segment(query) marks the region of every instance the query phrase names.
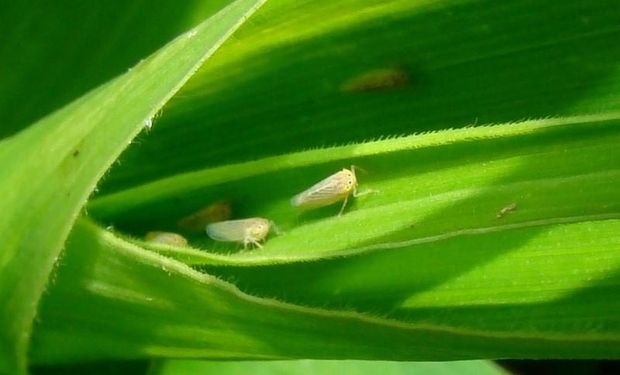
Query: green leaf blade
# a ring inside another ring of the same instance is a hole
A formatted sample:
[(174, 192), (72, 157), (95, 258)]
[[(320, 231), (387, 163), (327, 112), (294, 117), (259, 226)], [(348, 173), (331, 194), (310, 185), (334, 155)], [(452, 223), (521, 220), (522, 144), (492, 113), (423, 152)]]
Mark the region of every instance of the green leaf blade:
[(153, 375), (170, 375), (182, 373), (203, 374), (241, 375), (249, 373), (258, 374), (288, 374), (293, 375), (339, 373), (344, 373), (350, 375), (364, 375), (378, 373), (389, 375), (498, 375), (507, 374), (500, 367), (489, 361), (459, 361), (446, 363), (428, 362), (430, 363), (415, 362), (405, 363), (401, 362), (367, 361), (320, 361), (304, 360), (300, 361), (244, 362), (226, 362), (174, 360), (167, 360), (155, 365)]
[[(149, 246), (154, 250), (194, 265), (203, 265), (208, 274), (196, 273), (167, 258), (151, 259), (148, 269), (129, 266), (156, 257), (84, 222), (76, 248), (99, 242), (101, 256), (74, 258), (71, 270), (81, 270), (78, 277), (68, 272), (46, 299), (34, 357), (41, 363), (122, 356), (179, 356), (217, 358), (346, 358), (420, 360), (449, 360), (471, 358), (602, 358), (618, 356), (620, 306), (613, 297), (618, 286), (620, 215), (617, 201), (619, 120), (616, 113), (599, 116), (555, 119), (462, 130), (300, 153), (192, 173), (93, 200), (90, 212), (137, 236), (141, 229), (173, 227), (185, 210), (222, 197), (222, 192), (233, 192), (245, 198), (242, 215), (265, 214), (283, 226), (284, 234), (270, 238), (261, 250), (235, 251), (230, 246), (223, 251)], [(320, 173), (341, 167), (344, 161), (370, 167), (361, 187), (379, 188), (381, 193), (359, 200), (340, 218), (331, 209), (305, 214), (289, 206), (289, 198), (301, 179), (313, 181)], [(91, 337), (92, 345), (78, 345), (74, 335), (89, 336), (65, 330), (59, 322), (67, 319), (83, 329), (101, 324), (110, 315), (117, 317), (103, 337)], [(155, 305), (126, 296), (123, 289), (143, 295), (161, 293)], [(107, 294), (84, 287), (77, 291), (75, 285), (114, 285)], [(497, 212), (511, 202), (519, 203), (515, 210), (498, 219)], [(137, 308), (141, 317), (152, 314), (141, 326), (131, 323)], [(245, 293), (214, 281), (209, 274), (228, 280)], [(102, 300), (95, 312), (83, 303), (93, 297)], [(202, 235), (191, 238), (194, 243), (216, 247)], [(128, 334), (137, 341), (120, 347), (116, 342)], [(82, 305), (81, 310), (69, 314), (62, 307)], [(88, 271), (100, 260), (103, 273)], [(62, 348), (58, 341), (77, 343)], [(154, 313), (164, 305), (170, 310)], [(94, 347), (107, 350), (88, 353)]]
[[(56, 280), (43, 299), (30, 353), (35, 364), (69, 364), (83, 361), (162, 356), (229, 359), (335, 358), (436, 360), (466, 358), (610, 358), (619, 356), (618, 251), (620, 175), (617, 48), (619, 14), (609, 1), (587, 4), (518, 0), (500, 4), (489, 1), (441, 2), (373, 1), (307, 2), (300, 13), (298, 1), (272, 2), (178, 94), (155, 125), (126, 154), (86, 213), (74, 228)], [(143, 125), (148, 127), (167, 99), (183, 82), (178, 64), (191, 76), (201, 47), (185, 49), (177, 39), (177, 52), (163, 64), (150, 57), (131, 71), (32, 128), (0, 144), (0, 171), (2, 202), (17, 202), (0, 221), (8, 252), (0, 253), (0, 298), (14, 291), (4, 281), (22, 276), (25, 260), (53, 248), (55, 252), (36, 259), (31, 286), (48, 277), (41, 264), (49, 265), (95, 183)], [(262, 250), (241, 251), (235, 246), (212, 242), (202, 233), (188, 233), (192, 248), (156, 246), (139, 240), (147, 230), (177, 230), (178, 219), (221, 198), (231, 203), (234, 217), (264, 216), (274, 220), (285, 233), (271, 236)], [(373, 188), (381, 192), (351, 200), (343, 217), (336, 217), (337, 206), (302, 213), (289, 205), (290, 197), (351, 163), (369, 170), (359, 174), (360, 189)], [(367, 92), (378, 81), (376, 69), (397, 71), (394, 86)], [(183, 41), (207, 48), (215, 40), (200, 33), (185, 35)], [(391, 137), (450, 126), (462, 129), (395, 139)], [(292, 153), (287, 152), (344, 143), (348, 146)], [(504, 122), (497, 127), (461, 128), (488, 122)], [(19, 309), (9, 304), (2, 322)], [(83, 103), (97, 103), (96, 108), (80, 110)], [(24, 333), (7, 331), (0, 340)], [(106, 125), (91, 129), (83, 123)], [(384, 141), (349, 144), (372, 139)]]
[[(0, 323), (3, 345), (0, 360), (0, 372), (24, 372), (26, 365), (25, 354), (31, 327), (38, 301), (54, 264), (60, 255), (61, 247), (78, 213), (104, 172), (163, 105), (213, 52), (262, 2), (241, 0), (188, 33), (182, 36), (123, 76), (95, 90), (66, 107), (0, 144), (3, 169), (2, 191), (6, 191), (2, 198), (5, 214), (0, 222), (0, 232), (8, 236), (0, 260), (0, 298), (7, 307), (0, 310)], [(28, 278), (21, 275), (24, 268), (29, 270)], [(19, 155), (19, 163), (15, 162), (15, 155)]]
[[(152, 357), (176, 357), (222, 359), (290, 359), (294, 358), (400, 360), (447, 360), (480, 358), (608, 358), (618, 356), (618, 334), (612, 330), (606, 333), (562, 330), (557, 332), (541, 332), (535, 329), (513, 329), (501, 330), (478, 327), (470, 328), (426, 321), (405, 322), (368, 313), (294, 305), (271, 298), (260, 298), (243, 293), (233, 285), (127, 243), (86, 221), (79, 221), (73, 232), (63, 267), (55, 284), (42, 303), (41, 320), (35, 331), (31, 354), (33, 363), (40, 365), (54, 365), (71, 362)], [(87, 243), (91, 252), (79, 251)]]
[[(331, 146), (442, 129), (551, 117), (563, 117), (619, 111), (620, 77), (617, 68), (620, 53), (614, 41), (620, 37), (620, 14), (612, 1), (568, 4), (555, 0), (542, 5), (533, 0), (520, 0), (498, 3), (491, 0), (461, 1), (372, 1), (340, 1), (337, 10), (331, 1), (304, 2), (303, 12), (297, 12), (298, 2), (283, 1), (266, 6), (264, 15), (241, 29), (236, 42), (221, 50), (171, 103), (160, 123), (161, 127), (145, 138), (143, 147), (130, 149), (123, 157), (123, 163), (102, 186), (102, 192), (116, 191), (184, 172), (320, 147)], [(410, 77), (407, 85), (375, 91), (342, 92), (340, 88), (346, 81), (377, 69), (399, 69)]]
[[(97, 198), (89, 206), (90, 212), (101, 221), (134, 234), (158, 228), (176, 229), (176, 221), (197, 207), (222, 199), (230, 199), (236, 217), (263, 216), (275, 221), (285, 234), (272, 237), (261, 251), (234, 252), (226, 255), (216, 252), (197, 252), (190, 249), (162, 250), (165, 254), (191, 260), (192, 264), (252, 265), (295, 262), (353, 255), (371, 251), (432, 242), (456, 236), (589, 220), (618, 218), (617, 182), (620, 177), (617, 166), (619, 156), (615, 145), (620, 139), (617, 113), (605, 115), (544, 120), (482, 128), (449, 131), (273, 157), (257, 161), (183, 174)], [(290, 206), (289, 198), (326, 175), (355, 163), (369, 170), (368, 174), (360, 173), (360, 189), (377, 188), (380, 192), (353, 200), (346, 215), (338, 218), (336, 206), (308, 213)], [(215, 247), (204, 236), (193, 234), (196, 246), (207, 248)], [(498, 212), (513, 202), (517, 209), (498, 219)]]

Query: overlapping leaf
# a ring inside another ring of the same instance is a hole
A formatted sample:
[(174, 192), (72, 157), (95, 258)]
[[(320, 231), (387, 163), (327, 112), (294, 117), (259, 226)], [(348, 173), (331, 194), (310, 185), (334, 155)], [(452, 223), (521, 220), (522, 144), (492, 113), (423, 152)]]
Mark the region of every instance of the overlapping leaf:
[(25, 365), (25, 352), (38, 301), (54, 264), (59, 257), (63, 243), (78, 213), (104, 172), (134, 137), (201, 64), (261, 1), (239, 1), (188, 33), (180, 36), (159, 52), (141, 63), (130, 72), (104, 85), (0, 144), (0, 169), (3, 214), (0, 220), (0, 232), (3, 236), (3, 248), (0, 254), (0, 300), (3, 304), (0, 314), (0, 372), (24, 371)]

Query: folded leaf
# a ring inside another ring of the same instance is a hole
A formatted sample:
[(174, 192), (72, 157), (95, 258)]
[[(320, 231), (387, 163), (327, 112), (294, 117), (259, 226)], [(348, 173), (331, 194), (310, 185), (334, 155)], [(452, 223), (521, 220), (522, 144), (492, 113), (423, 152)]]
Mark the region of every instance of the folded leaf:
[(182, 35), (127, 73), (99, 88), (14, 136), (0, 142), (0, 205), (3, 209), (0, 225), (4, 245), (0, 254), (0, 300), (3, 306), (0, 312), (0, 372), (16, 373), (25, 371), (26, 363), (25, 353), (39, 298), (75, 219), (97, 182), (135, 135), (151, 122), (153, 117), (165, 103), (215, 50), (263, 1), (239, 0), (187, 33)]

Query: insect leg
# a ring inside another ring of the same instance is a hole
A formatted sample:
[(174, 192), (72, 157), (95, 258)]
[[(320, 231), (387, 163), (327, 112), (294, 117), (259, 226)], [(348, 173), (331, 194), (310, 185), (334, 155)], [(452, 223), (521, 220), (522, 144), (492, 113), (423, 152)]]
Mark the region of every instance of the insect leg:
[(349, 195), (347, 194), (345, 197), (339, 213), (338, 216), (341, 216), (343, 213), (345, 207), (347, 203)]
[[(353, 197), (357, 197), (365, 195), (372, 193), (379, 193), (379, 190), (373, 189), (368, 189), (361, 192), (358, 192), (357, 187), (356, 185), (353, 190)], [(359, 170), (365, 173), (369, 173), (366, 170), (360, 167), (353, 165), (351, 165), (351, 170), (356, 177), (356, 171)]]

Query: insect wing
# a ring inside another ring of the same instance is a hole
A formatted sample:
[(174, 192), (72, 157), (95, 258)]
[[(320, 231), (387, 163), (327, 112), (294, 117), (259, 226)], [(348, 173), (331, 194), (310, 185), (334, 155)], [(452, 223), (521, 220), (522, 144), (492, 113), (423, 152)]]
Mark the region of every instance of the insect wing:
[(231, 241), (240, 242), (244, 240), (245, 236), (245, 232), (248, 225), (248, 220), (233, 220), (229, 221), (226, 221), (208, 224), (206, 228), (207, 235), (211, 238), (217, 241)]
[(293, 197), (291, 200), (292, 206), (303, 207), (318, 207), (331, 204), (340, 200), (349, 194), (350, 191), (347, 187), (347, 180), (349, 177), (345, 171), (340, 171), (332, 175), (317, 183), (303, 192)]

